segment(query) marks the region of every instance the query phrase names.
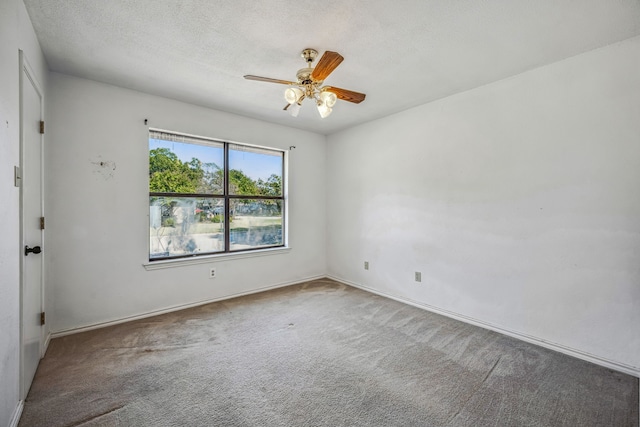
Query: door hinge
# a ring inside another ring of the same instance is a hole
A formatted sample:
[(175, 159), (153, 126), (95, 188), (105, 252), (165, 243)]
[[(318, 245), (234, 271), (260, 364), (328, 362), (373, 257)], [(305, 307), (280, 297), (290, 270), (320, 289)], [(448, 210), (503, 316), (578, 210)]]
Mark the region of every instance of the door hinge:
[(45, 229), (45, 217), (40, 217), (40, 229), (43, 230)]
[(40, 315), (40, 323), (41, 325), (45, 325), (45, 312), (41, 312)]
[(19, 166), (14, 166), (14, 186), (16, 187), (20, 187), (22, 181), (21, 170)]
[(45, 123), (44, 121), (40, 121), (40, 134), (44, 134)]

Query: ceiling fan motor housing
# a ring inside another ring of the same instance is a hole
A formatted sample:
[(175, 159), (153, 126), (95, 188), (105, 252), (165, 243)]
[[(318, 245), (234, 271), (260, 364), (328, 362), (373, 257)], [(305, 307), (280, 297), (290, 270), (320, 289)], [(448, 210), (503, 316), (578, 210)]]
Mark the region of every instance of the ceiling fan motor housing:
[(297, 79), (299, 84), (303, 85), (310, 84), (320, 84), (323, 82), (312, 79), (311, 75), (313, 71), (313, 68), (301, 68), (303, 69), (298, 70), (296, 76), (297, 74)]

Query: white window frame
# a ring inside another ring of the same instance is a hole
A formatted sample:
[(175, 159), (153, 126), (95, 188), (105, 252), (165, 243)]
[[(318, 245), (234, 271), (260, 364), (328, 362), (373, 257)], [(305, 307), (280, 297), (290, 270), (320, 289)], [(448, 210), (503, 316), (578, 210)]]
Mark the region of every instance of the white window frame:
[[(213, 195), (204, 197), (222, 197), (227, 205), (232, 199), (245, 197), (255, 199), (266, 198), (259, 196), (238, 196), (229, 194), (228, 177), (229, 173), (227, 153), (231, 145), (240, 146), (277, 152), (282, 154), (282, 197), (276, 199), (282, 200), (282, 226), (283, 240), (282, 245), (230, 251), (229, 244), (229, 221), (225, 217), (225, 252), (220, 252), (188, 255), (157, 259), (151, 259), (150, 228), (150, 216), (149, 209), (147, 209), (147, 226), (146, 235), (147, 247), (146, 260), (143, 264), (146, 270), (154, 270), (179, 266), (201, 264), (223, 259), (236, 259), (275, 255), (289, 252), (289, 214), (288, 180), (289, 170), (289, 151), (277, 148), (234, 141), (213, 138), (168, 130), (155, 128), (149, 128), (147, 135), (147, 147), (152, 133), (159, 132), (196, 139), (203, 142), (210, 141), (216, 144), (224, 144), (224, 173), (225, 179), (223, 195)], [(149, 175), (147, 172), (147, 201), (152, 192), (149, 191)], [(176, 197), (181, 197), (179, 192)], [(149, 207), (149, 200), (146, 205)]]

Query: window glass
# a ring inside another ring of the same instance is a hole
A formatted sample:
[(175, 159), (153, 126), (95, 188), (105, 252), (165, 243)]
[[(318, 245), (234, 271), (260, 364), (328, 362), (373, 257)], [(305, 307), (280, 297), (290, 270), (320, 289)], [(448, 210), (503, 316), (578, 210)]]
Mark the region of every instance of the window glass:
[(229, 178), (230, 182), (229, 189), (230, 194), (235, 195), (259, 195), (278, 196), (282, 195), (282, 191), (283, 153), (252, 147), (243, 146), (235, 144), (230, 144), (229, 151)]
[(150, 259), (194, 255), (205, 253), (219, 252), (224, 250), (224, 199), (220, 198), (150, 197)]
[(231, 202), (232, 221), (230, 223), (230, 249), (233, 251), (272, 246), (283, 245), (283, 221), (282, 202), (279, 200), (270, 200), (248, 199), (242, 199), (233, 199)]
[(224, 145), (213, 143), (209, 145), (165, 140), (161, 139), (149, 138), (149, 159), (150, 191), (155, 192), (191, 194), (223, 194), (224, 172), (223, 173)]

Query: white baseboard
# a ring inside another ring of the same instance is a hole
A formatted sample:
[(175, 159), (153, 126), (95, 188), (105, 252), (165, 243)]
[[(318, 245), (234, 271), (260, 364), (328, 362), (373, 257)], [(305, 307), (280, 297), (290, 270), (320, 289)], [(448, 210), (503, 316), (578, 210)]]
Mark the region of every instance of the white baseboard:
[(327, 277), (338, 282), (372, 293), (406, 304), (486, 329), (546, 348), (577, 358), (611, 369), (631, 375), (640, 378), (640, 368), (593, 355), (580, 350), (575, 349), (537, 337), (511, 330), (463, 315), (423, 303), (385, 293), (363, 285), (352, 282), (348, 280), (329, 275)]
[(200, 301), (192, 303), (185, 304), (167, 307), (163, 309), (147, 312), (103, 322), (96, 323), (73, 328), (66, 329), (54, 332), (49, 335), (49, 339), (89, 331), (128, 322), (160, 315), (212, 303), (252, 294), (258, 293), (283, 287), (289, 286), (314, 280), (326, 278), (326, 275), (319, 275), (267, 286), (248, 291)]
[(52, 336), (51, 332), (48, 332), (46, 336), (42, 351), (42, 353), (41, 357), (45, 357), (43, 356), (45, 355), (51, 340)]
[(17, 405), (13, 413), (13, 415), (9, 424), (9, 427), (17, 427), (19, 423), (22, 413), (24, 406), (24, 401), (20, 400)]
[(537, 337), (511, 330), (483, 321), (423, 303), (385, 293), (372, 288), (331, 275), (319, 275), (259, 288), (244, 292), (187, 304), (173, 306), (140, 314), (98, 323), (57, 331), (49, 334), (45, 344), (45, 351), (48, 346), (50, 339), (106, 327), (194, 307), (238, 297), (257, 293), (319, 279), (326, 278), (406, 304), (432, 312), (505, 335), (546, 348), (602, 366), (640, 378), (640, 368), (594, 355)]

